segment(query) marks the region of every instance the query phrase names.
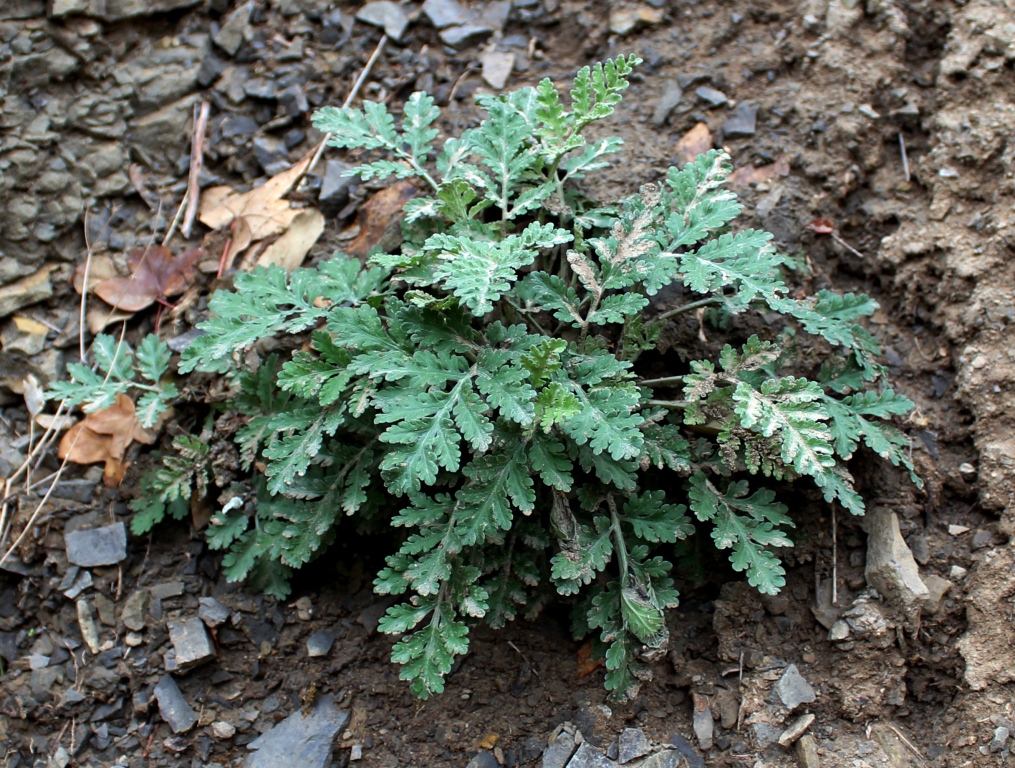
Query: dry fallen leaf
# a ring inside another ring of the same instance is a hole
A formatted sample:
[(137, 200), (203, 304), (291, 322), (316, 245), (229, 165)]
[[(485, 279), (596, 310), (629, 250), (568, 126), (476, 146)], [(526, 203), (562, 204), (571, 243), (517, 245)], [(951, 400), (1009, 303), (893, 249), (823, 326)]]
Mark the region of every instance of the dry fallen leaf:
[(757, 168), (751, 164), (736, 169), (730, 176), (728, 180), (731, 186), (745, 186), (769, 181), (777, 176), (784, 177), (790, 174), (790, 160), (788, 155), (781, 155), (774, 163)]
[(692, 161), (695, 157), (708, 151), (713, 145), (713, 138), (708, 127), (705, 123), (698, 123), (682, 137), (677, 142), (674, 151), (677, 164), (681, 166)]
[(591, 674), (597, 669), (605, 664), (605, 660), (601, 658), (595, 660), (592, 656), (592, 647), (590, 642), (587, 642), (578, 649), (577, 655), (578, 677), (583, 678)]
[(273, 177), (262, 185), (242, 194), (234, 192), (231, 188), (222, 186), (208, 189), (201, 196), (199, 219), (213, 231), (229, 225), (232, 229), (232, 238), (224, 263), (231, 264), (237, 255), (247, 248), (251, 243), (280, 234), (288, 228), (299, 211), (283, 198), (304, 173), (312, 160), (311, 151), (289, 169)]
[(830, 218), (824, 217), (818, 217), (809, 222), (806, 228), (816, 233), (825, 235), (832, 234), (835, 230), (835, 224)]
[(291, 272), (302, 264), (307, 254), (324, 231), (325, 221), (324, 217), (318, 210), (310, 208), (298, 212), (285, 232), (262, 252), (256, 261), (256, 265), (264, 267), (278, 265)]
[(89, 306), (86, 313), (86, 324), (90, 333), (96, 335), (104, 331), (108, 326), (131, 318), (134, 313), (124, 312), (107, 306), (103, 304), (102, 306)]
[(88, 292), (93, 292), (96, 285), (107, 279), (117, 277), (118, 273), (111, 257), (106, 254), (93, 255), (90, 263), (86, 260), (79, 263), (74, 272), (73, 285), (78, 294), (84, 293), (84, 281), (86, 265), (88, 268), (88, 283), (87, 288)]
[(194, 248), (174, 258), (168, 248), (161, 246), (155, 246), (145, 249), (135, 248), (128, 253), (128, 266), (132, 274), (130, 277), (113, 277), (105, 279), (94, 286), (94, 293), (115, 308), (128, 312), (136, 312), (149, 306), (158, 299), (177, 295), (187, 288), (195, 277), (198, 263), (205, 253), (203, 248)]
[(359, 232), (344, 250), (348, 255), (358, 258), (363, 258), (377, 245), (387, 245), (388, 238), (400, 236), (401, 220), (404, 216), (403, 206), (417, 193), (416, 187), (406, 180), (402, 180), (378, 192), (360, 207), (358, 218)]
[(77, 423), (77, 420), (70, 416), (62, 415), (58, 417), (52, 414), (40, 413), (35, 418), (35, 423), (42, 428), (47, 430), (52, 429), (59, 432), (69, 429)]
[(127, 466), (123, 459), (127, 447), (134, 441), (149, 445), (154, 443), (155, 436), (142, 428), (137, 420), (133, 401), (125, 394), (119, 393), (113, 406), (86, 415), (84, 420), (72, 426), (61, 440), (58, 451), (59, 458), (80, 464), (105, 462), (104, 481), (107, 486), (115, 487), (121, 482)]

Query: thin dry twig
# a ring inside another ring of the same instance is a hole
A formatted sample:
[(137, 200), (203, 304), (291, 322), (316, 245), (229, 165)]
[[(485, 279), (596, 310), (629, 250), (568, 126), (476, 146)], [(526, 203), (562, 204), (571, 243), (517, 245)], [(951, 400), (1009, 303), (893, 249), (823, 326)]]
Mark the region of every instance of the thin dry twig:
[(890, 723), (885, 722), (884, 724), (894, 732), (902, 741), (925, 766), (927, 761), (918, 749), (900, 730)]
[(833, 606), (837, 604), (837, 585), (838, 581), (837, 574), (837, 503), (833, 501), (831, 506), (832, 526), (833, 564), (832, 562), (832, 599), (831, 601)]
[[(356, 97), (382, 51), (388, 39), (386, 34), (382, 34), (380, 40), (354, 84), (343, 105), (343, 109), (348, 108)], [(332, 134), (328, 132), (317, 146), (315, 153), (304, 174), (312, 172), (323, 153), (325, 147)]]
[(908, 160), (907, 150), (902, 132), (900, 131), (898, 135), (905, 180), (907, 183), (911, 181), (911, 177)]
[[(58, 469), (53, 480), (42, 499), (26, 523), (21, 533), (0, 558), (0, 566), (2, 566), (18, 547), (31, 530), (45, 505), (49, 499), (70, 459), (65, 458)], [(121, 332), (116, 351), (113, 355), (117, 355), (124, 342), (124, 338), (126, 331), (126, 323), (121, 326)], [(83, 432), (79, 431), (75, 436), (67, 452), (68, 456), (72, 455), (77, 442)], [(106, 373), (103, 384), (107, 383), (111, 374), (111, 370)], [(0, 529), (0, 542), (6, 538), (5, 532)]]
[(512, 641), (508, 641), (508, 645), (519, 655), (526, 664), (541, 686), (545, 689), (545, 686), (540, 676), (532, 664), (525, 655)]
[(198, 211), (199, 193), (199, 177), (203, 164), (204, 143), (210, 112), (210, 103), (205, 101), (200, 104), (200, 110), (195, 119), (195, 126), (192, 139), (192, 150), (187, 192), (188, 200), (181, 230), (184, 237), (189, 238)]
[(84, 215), (84, 238), (86, 246), (86, 258), (80, 304), (79, 317), (79, 356), (81, 364), (86, 364), (85, 336), (86, 316), (86, 299), (88, 291), (88, 282), (93, 253), (89, 235), (89, 218), (90, 210), (86, 209)]

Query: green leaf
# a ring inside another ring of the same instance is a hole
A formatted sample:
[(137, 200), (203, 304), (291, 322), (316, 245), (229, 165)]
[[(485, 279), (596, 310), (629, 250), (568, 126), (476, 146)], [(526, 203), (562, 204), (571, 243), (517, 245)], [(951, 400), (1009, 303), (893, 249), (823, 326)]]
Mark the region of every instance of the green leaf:
[(573, 416), (561, 422), (560, 428), (580, 446), (588, 443), (594, 454), (606, 452), (615, 460), (629, 459), (640, 455), (644, 437), (639, 428), (644, 418), (635, 412), (640, 403), (640, 397), (634, 389), (621, 387), (585, 389), (573, 382), (568, 382), (567, 387), (579, 402), (581, 410)]
[(573, 465), (566, 455), (563, 444), (555, 438), (536, 432), (533, 436), (528, 449), (528, 456), (531, 466), (539, 475), (543, 483), (564, 492), (570, 491), (574, 482), (572, 475)]
[(635, 536), (653, 543), (674, 543), (679, 539), (683, 539), (693, 534), (694, 529), (686, 515), (686, 507), (682, 505), (664, 504), (665, 493), (661, 490), (632, 495), (624, 505), (623, 510), (622, 521), (630, 526)]
[(714, 522), (713, 539), (719, 549), (732, 549), (731, 562), (736, 571), (747, 571), (749, 583), (765, 594), (776, 594), (785, 584), (785, 571), (778, 559), (769, 551), (768, 547), (788, 547), (793, 545), (776, 526), (793, 524), (786, 515), (786, 506), (774, 502), (774, 493), (764, 488), (747, 497), (747, 482), (729, 482), (725, 492), (720, 492), (700, 470), (691, 476), (688, 495), (691, 507), (700, 521)]
[(536, 417), (539, 425), (544, 433), (549, 433), (554, 426), (566, 422), (582, 413), (582, 402), (568, 389), (558, 382), (550, 382), (536, 395)]
[(862, 514), (863, 501), (853, 488), (848, 473), (836, 465), (829, 428), (822, 422), (828, 419), (828, 413), (822, 406), (823, 394), (819, 385), (804, 379), (785, 377), (777, 380), (766, 380), (758, 390), (743, 382), (739, 384), (733, 394), (735, 409), (742, 426), (766, 437), (776, 435), (781, 444), (781, 459), (798, 473), (811, 476), (823, 492), (826, 500), (838, 499), (851, 513)]
[[(444, 691), (444, 676), (451, 670), (455, 656), (465, 654), (468, 650), (468, 629), (465, 624), (458, 620), (450, 607), (442, 603), (436, 606), (430, 623), (397, 643), (392, 650), (392, 661), (403, 665), (399, 678), (410, 681), (413, 694), (424, 699)], [(379, 627), (386, 633), (396, 634), (400, 631), (393, 627), (406, 624), (423, 610), (422, 606), (418, 608), (405, 606), (391, 608)], [(403, 608), (407, 617), (403, 617), (397, 613), (397, 608)]]
[(668, 171), (664, 193), (664, 203), (669, 212), (664, 223), (670, 241), (664, 250), (675, 253), (679, 248), (694, 245), (722, 228), (740, 214), (742, 207), (732, 191), (720, 189), (733, 170), (728, 153), (710, 149), (686, 165), (681, 171), (672, 166)]
[(440, 261), (433, 273), (435, 277), (477, 315), (483, 315), (491, 311), (493, 306), (517, 279), (517, 270), (531, 264), (538, 254), (538, 248), (546, 248), (571, 241), (571, 234), (550, 224), (543, 226), (532, 222), (521, 235), (512, 235), (499, 242), (484, 242), (468, 238), (438, 233), (430, 237), (424, 245), (424, 249), (436, 253)]
[(571, 538), (560, 541), (561, 551), (551, 558), (551, 576), (556, 584), (558, 592), (563, 595), (575, 594), (581, 586), (589, 584), (596, 575), (606, 567), (612, 557), (613, 547), (609, 518), (597, 516), (592, 527), (580, 524)]
[(787, 289), (780, 276), (780, 260), (768, 244), (772, 234), (762, 231), (749, 229), (735, 234), (727, 233), (709, 241), (697, 250), (680, 256), (680, 266), (686, 286), (699, 293), (717, 293), (727, 286), (732, 286), (737, 290), (735, 296), (726, 298), (725, 305), (730, 313), (745, 310), (751, 302), (757, 299), (774, 297)]
[(570, 323), (575, 327), (581, 327), (584, 323), (584, 319), (579, 309), (581, 302), (574, 287), (568, 287), (560, 277), (542, 272), (532, 272), (524, 280), (522, 286), (522, 294), (527, 295), (543, 309), (553, 313), (556, 318), (562, 322)]
[(172, 353), (167, 344), (159, 339), (156, 334), (149, 334), (143, 339), (134, 356), (134, 365), (141, 376), (154, 384), (158, 384), (167, 373)]

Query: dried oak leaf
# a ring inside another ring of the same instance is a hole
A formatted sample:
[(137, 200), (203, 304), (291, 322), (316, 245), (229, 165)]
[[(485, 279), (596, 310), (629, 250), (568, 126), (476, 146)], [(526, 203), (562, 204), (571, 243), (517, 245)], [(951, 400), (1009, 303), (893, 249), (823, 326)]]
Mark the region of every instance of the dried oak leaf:
[(376, 246), (380, 245), (386, 252), (391, 252), (398, 244), (395, 240), (400, 239), (401, 221), (404, 216), (404, 206), (417, 192), (416, 187), (407, 180), (402, 180), (378, 192), (361, 206), (358, 217), (359, 232), (344, 250), (348, 255), (362, 259)]
[(313, 158), (311, 151), (289, 169), (276, 175), (260, 186), (241, 194), (225, 186), (209, 188), (201, 196), (199, 217), (201, 222), (213, 230), (228, 226), (232, 228), (232, 236), (228, 251), (225, 255), (225, 263), (231, 264), (237, 255), (247, 248), (251, 243), (280, 234), (286, 230), (300, 210), (292, 207), (289, 201), (282, 199), (303, 175)]
[(204, 255), (203, 247), (194, 248), (174, 258), (168, 248), (161, 246), (154, 246), (146, 249), (136, 248), (128, 253), (128, 267), (132, 274), (128, 277), (114, 277), (105, 279), (94, 286), (94, 293), (115, 308), (128, 312), (137, 312), (149, 306), (159, 299), (176, 295), (184, 291), (194, 280), (198, 263)]
[(699, 122), (676, 142), (674, 152), (677, 164), (681, 166), (694, 160), (697, 156), (706, 152), (713, 147), (713, 138), (707, 125)]
[(127, 447), (134, 441), (149, 445), (154, 443), (156, 436), (142, 428), (137, 420), (134, 403), (127, 395), (120, 393), (112, 406), (89, 414), (80, 422), (71, 427), (61, 440), (58, 451), (58, 457), (79, 464), (105, 463), (103, 478), (106, 485), (112, 488), (120, 484), (128, 464), (123, 460)]

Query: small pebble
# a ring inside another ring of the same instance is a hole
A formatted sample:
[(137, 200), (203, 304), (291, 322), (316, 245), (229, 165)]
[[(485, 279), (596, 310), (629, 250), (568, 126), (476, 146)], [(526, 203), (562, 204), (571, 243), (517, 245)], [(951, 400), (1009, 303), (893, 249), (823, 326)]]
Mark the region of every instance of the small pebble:
[(217, 721), (211, 724), (212, 733), (217, 738), (223, 740), (232, 738), (236, 732), (236, 728), (232, 724), (225, 721)]

